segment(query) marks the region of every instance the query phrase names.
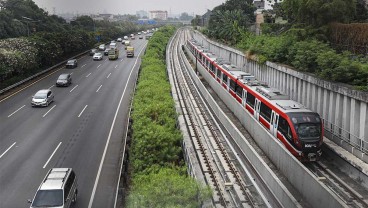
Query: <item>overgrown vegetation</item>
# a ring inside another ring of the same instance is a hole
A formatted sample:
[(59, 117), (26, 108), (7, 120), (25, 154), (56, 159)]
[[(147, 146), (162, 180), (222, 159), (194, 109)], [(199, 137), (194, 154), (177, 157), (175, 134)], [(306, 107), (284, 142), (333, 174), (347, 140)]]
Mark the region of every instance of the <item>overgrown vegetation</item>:
[(133, 131), (130, 152), (130, 173), (132, 180), (131, 191), (126, 200), (126, 207), (199, 207), (202, 201), (210, 197), (210, 189), (199, 184), (187, 174), (181, 146), (182, 138), (181, 134), (176, 125), (176, 113), (173, 100), (170, 93), (171, 89), (166, 72), (165, 57), (165, 49), (170, 37), (175, 33), (175, 27), (165, 27), (154, 33), (150, 40), (145, 54), (142, 61), (137, 88), (134, 98), (133, 105), (133, 111), (131, 116), (133, 121), (132, 127)]
[(95, 21), (91, 18), (87, 16), (80, 16), (70, 23), (59, 17), (54, 15), (50, 15), (30, 0), (8, 0), (4, 1), (0, 1), (0, 81), (0, 90), (8, 86), (32, 75), (44, 69), (89, 49), (96, 46), (98, 43), (97, 36), (100, 42), (104, 43), (108, 41), (136, 31), (144, 30), (146, 26), (138, 26), (128, 21), (115, 22), (113, 23), (106, 21)]
[[(254, 23), (255, 18), (254, 13), (255, 9), (249, 1), (230, 0), (214, 9), (210, 18), (208, 29), (204, 30), (206, 35), (236, 47), (244, 51), (248, 57), (263, 63), (270, 61), (289, 65), (299, 71), (308, 72), (327, 80), (354, 85), (356, 89), (368, 91), (368, 26), (368, 9), (363, 0), (354, 1), (350, 0), (334, 0), (327, 2), (319, 0), (285, 0), (280, 3), (276, 2), (273, 10), (264, 12), (268, 22), (261, 26), (262, 35), (255, 35), (250, 25)], [(220, 19), (225, 19), (228, 15), (233, 21), (214, 21)], [(281, 18), (287, 23), (274, 23)], [(243, 21), (242, 25), (237, 23)]]

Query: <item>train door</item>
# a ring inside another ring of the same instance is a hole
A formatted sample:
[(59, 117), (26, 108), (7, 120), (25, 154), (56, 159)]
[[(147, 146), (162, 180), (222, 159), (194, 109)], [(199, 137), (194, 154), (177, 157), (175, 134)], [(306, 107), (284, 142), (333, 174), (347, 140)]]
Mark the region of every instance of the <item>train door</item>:
[(279, 118), (279, 114), (278, 114), (273, 111), (271, 113), (270, 129), (271, 134), (277, 138), (277, 130)]
[(255, 120), (259, 120), (259, 116), (260, 112), (261, 101), (257, 99), (255, 99), (254, 115), (254, 117), (257, 119)]
[(242, 105), (245, 106), (246, 106), (246, 105), (247, 91), (244, 89), (243, 88), (242, 95)]

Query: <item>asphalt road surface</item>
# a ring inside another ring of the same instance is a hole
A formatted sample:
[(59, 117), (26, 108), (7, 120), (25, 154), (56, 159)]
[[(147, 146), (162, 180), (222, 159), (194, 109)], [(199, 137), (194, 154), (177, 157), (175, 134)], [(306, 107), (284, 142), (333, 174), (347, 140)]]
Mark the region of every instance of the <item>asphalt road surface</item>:
[[(114, 207), (118, 177), (120, 169), (119, 164), (121, 159), (129, 106), (135, 81), (140, 63), (141, 51), (145, 48), (147, 41), (138, 39), (130, 42), (135, 48), (135, 58), (127, 58), (123, 45), (119, 42), (120, 55), (118, 60), (108, 60), (106, 55), (102, 61), (93, 61), (91, 56), (86, 55), (78, 59), (78, 67), (73, 69), (61, 68), (54, 73), (43, 79), (36, 82), (6, 99), (0, 102), (0, 208), (16, 208), (29, 207), (28, 199), (32, 199), (41, 182), (50, 168), (59, 167), (69, 167), (74, 169), (77, 175), (78, 183), (78, 199), (74, 207), (84, 208), (89, 207), (103, 208)], [(56, 99), (47, 107), (41, 108), (31, 108), (31, 98), (38, 90), (50, 88), (54, 94)], [(68, 87), (55, 87), (56, 78), (63, 73), (72, 73), (72, 84)]]

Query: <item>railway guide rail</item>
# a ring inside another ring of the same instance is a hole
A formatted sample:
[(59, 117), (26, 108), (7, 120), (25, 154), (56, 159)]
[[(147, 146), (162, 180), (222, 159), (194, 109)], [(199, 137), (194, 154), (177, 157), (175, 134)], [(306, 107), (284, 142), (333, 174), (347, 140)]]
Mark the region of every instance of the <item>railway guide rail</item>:
[(179, 37), (176, 38), (170, 49), (171, 50), (170, 64), (174, 72), (174, 82), (176, 87), (179, 91), (178, 95), (184, 115), (185, 121), (191, 137), (193, 145), (196, 150), (196, 155), (198, 159), (206, 182), (213, 190), (213, 197), (212, 202), (215, 207), (267, 207), (266, 203), (259, 200), (261, 197), (253, 195), (248, 188), (252, 182), (243, 180), (228, 154), (223, 144), (225, 140), (224, 135), (216, 121), (211, 115), (201, 96), (190, 79), (185, 65), (182, 61), (184, 57), (179, 53), (181, 49), (180, 44), (187, 34), (180, 33)]
[(323, 183), (335, 193), (348, 207), (363, 208), (368, 207), (368, 192), (364, 188), (355, 186), (353, 187), (351, 182), (345, 180), (340, 176), (335, 173), (335, 171), (331, 170), (328, 164), (323, 161), (318, 161), (310, 164), (306, 164), (307, 168)]

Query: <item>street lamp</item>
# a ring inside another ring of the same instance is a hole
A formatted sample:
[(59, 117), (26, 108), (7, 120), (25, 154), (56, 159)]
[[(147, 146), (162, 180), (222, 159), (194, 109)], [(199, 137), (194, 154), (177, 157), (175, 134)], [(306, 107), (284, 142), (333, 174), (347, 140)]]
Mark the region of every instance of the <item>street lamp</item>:
[(25, 21), (27, 25), (27, 36), (31, 35), (30, 34), (29, 27), (29, 22), (40, 22), (40, 20), (34, 20), (30, 18), (22, 16), (20, 16), (24, 19), (28, 21)]

